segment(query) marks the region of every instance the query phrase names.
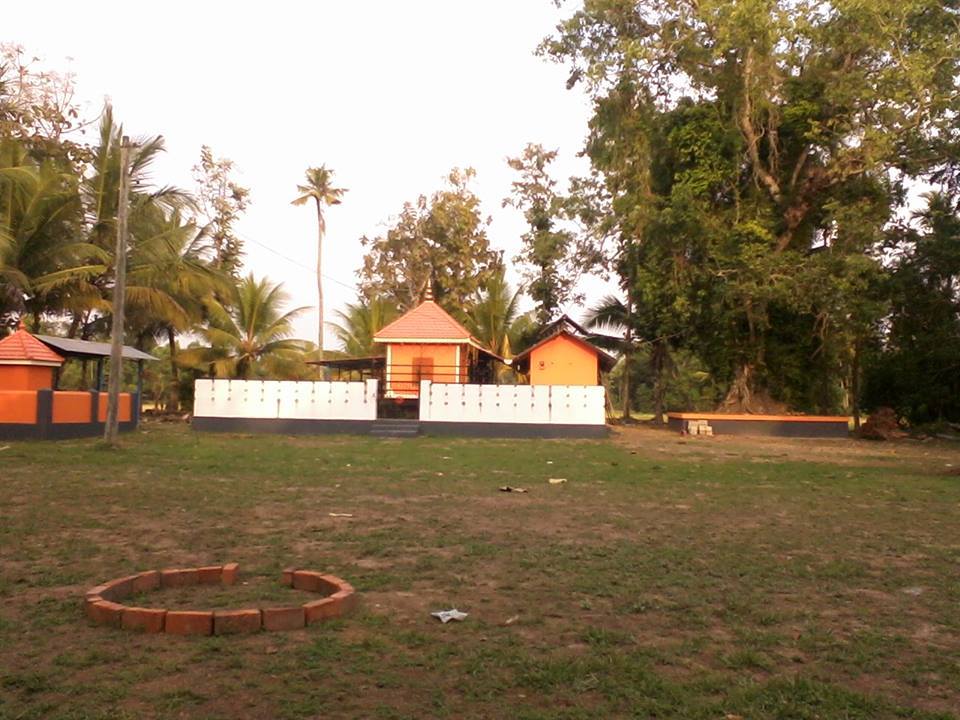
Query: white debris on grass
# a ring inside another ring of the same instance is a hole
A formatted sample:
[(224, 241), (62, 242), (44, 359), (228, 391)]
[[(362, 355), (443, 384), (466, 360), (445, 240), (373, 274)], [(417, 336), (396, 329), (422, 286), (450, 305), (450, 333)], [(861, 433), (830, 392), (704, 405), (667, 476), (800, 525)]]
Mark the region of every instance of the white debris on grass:
[(457, 621), (463, 621), (468, 615), (468, 613), (462, 612), (454, 608), (449, 610), (436, 611), (431, 613), (432, 616), (438, 619), (445, 624), (452, 620)]

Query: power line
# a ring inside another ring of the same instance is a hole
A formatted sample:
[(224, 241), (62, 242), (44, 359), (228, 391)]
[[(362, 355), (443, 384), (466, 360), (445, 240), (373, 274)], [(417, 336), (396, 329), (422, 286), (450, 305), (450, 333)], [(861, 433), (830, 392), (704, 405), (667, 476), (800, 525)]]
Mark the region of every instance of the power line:
[[(254, 239), (244, 237), (237, 235), (245, 242), (250, 242), (268, 251), (292, 264), (297, 266), (313, 275), (316, 275), (316, 269), (309, 267), (294, 259)], [(356, 286), (347, 284), (336, 278), (321, 272), (322, 277), (352, 291), (356, 291)]]

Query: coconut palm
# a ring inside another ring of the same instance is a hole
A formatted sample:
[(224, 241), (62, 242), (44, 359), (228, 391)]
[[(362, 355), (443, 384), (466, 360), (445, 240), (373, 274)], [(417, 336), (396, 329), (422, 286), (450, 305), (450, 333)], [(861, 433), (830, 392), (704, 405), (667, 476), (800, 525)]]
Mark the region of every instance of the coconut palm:
[[(101, 115), (98, 144), (92, 149), (90, 167), (79, 185), (85, 213), (86, 242), (107, 254), (109, 261), (100, 274), (86, 285), (76, 284), (68, 288), (69, 293), (82, 299), (71, 309), (73, 316), (70, 332), (71, 336), (82, 326), (81, 335), (86, 333), (92, 310), (109, 310), (110, 289), (113, 281), (113, 257), (116, 239), (116, 219), (118, 210), (123, 128), (115, 122), (111, 105), (107, 102)], [(183, 208), (192, 206), (193, 200), (187, 192), (172, 186), (154, 187), (151, 182), (151, 171), (156, 160), (165, 149), (162, 135), (135, 139), (129, 157), (130, 191), (128, 220), (131, 239), (151, 233), (158, 214), (166, 216)], [(94, 292), (100, 296), (100, 302), (93, 302)]]
[[(115, 223), (118, 207), (121, 170), (120, 153), (124, 127), (115, 123), (111, 105), (107, 103), (101, 116), (98, 145), (93, 150), (91, 170), (84, 178), (81, 186), (86, 212), (90, 241), (112, 251), (115, 243)], [(136, 138), (129, 156), (130, 194), (130, 213), (131, 235), (141, 209), (158, 206), (168, 212), (179, 210), (193, 202), (189, 194), (173, 186), (151, 187), (152, 166), (165, 148), (163, 136)]]
[(15, 140), (0, 140), (0, 288), (0, 314), (10, 316), (27, 312), (33, 314), (36, 322), (42, 313), (68, 310), (74, 303), (91, 301), (83, 288), (106, 267), (107, 253), (83, 241), (81, 226), (81, 205), (75, 178), (51, 161), (38, 163), (29, 157), (25, 148)]
[(180, 363), (205, 369), (216, 377), (247, 378), (254, 374), (258, 366), (278, 358), (291, 357), (309, 350), (312, 346), (307, 341), (289, 338), (293, 332), (293, 320), (308, 308), (302, 307), (283, 312), (288, 299), (280, 284), (273, 284), (267, 279), (257, 280), (252, 273), (231, 288), (227, 307), (211, 298), (207, 300), (208, 325), (199, 332), (208, 345), (189, 349), (180, 352)]
[(519, 315), (519, 301), (521, 294), (520, 290), (513, 291), (505, 278), (505, 269), (501, 265), (494, 273), (484, 288), (477, 292), (474, 303), (466, 312), (466, 325), (473, 335), (492, 351), (503, 357), (509, 357), (515, 348), (515, 344), (510, 342), (517, 339), (511, 331)]
[(306, 184), (296, 186), (300, 195), (292, 201), (292, 205), (301, 206), (313, 200), (316, 206), (318, 227), (317, 260), (318, 314), (319, 313), (317, 350), (319, 359), (323, 359), (324, 344), (323, 340), (324, 328), (324, 305), (322, 281), (322, 245), (326, 227), (324, 213), (324, 207), (340, 204), (342, 196), (348, 190), (333, 187), (333, 171), (328, 169), (324, 165), (318, 168), (308, 168), (306, 172)]
[(368, 300), (362, 298), (356, 303), (348, 303), (344, 310), (335, 311), (339, 321), (326, 323), (341, 343), (344, 353), (350, 357), (364, 357), (376, 354), (376, 346), (373, 340), (374, 335), (398, 316), (398, 308), (385, 299), (377, 298)]
[[(653, 379), (653, 398), (654, 424), (662, 424), (668, 377), (674, 366), (670, 338), (658, 337), (646, 341), (653, 333), (649, 325), (644, 325), (644, 313), (628, 314), (626, 304), (614, 295), (607, 295), (588, 310), (583, 324), (595, 332), (588, 338), (595, 344), (618, 353), (625, 359), (622, 377), (623, 419), (630, 417), (631, 374), (629, 361), (642, 345), (649, 345), (648, 359), (650, 375)], [(626, 332), (628, 325), (632, 328), (631, 334)]]
[(131, 248), (127, 281), (127, 320), (128, 334), (134, 336), (139, 348), (150, 338), (166, 341), (168, 345), (171, 380), (166, 409), (176, 412), (179, 408), (179, 378), (176, 335), (189, 330), (203, 320), (206, 311), (204, 302), (216, 293), (225, 294), (230, 292), (231, 279), (214, 269), (209, 261), (210, 250), (208, 237), (191, 222), (184, 222), (178, 211), (167, 216), (156, 206), (141, 218)]

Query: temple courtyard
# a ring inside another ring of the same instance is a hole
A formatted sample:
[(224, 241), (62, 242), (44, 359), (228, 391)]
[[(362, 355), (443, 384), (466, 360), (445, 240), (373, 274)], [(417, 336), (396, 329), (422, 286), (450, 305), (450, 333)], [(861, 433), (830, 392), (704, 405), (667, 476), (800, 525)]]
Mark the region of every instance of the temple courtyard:
[[(0, 443), (0, 718), (664, 718), (717, 720), (955, 718), (960, 696), (960, 442), (686, 438), (664, 430), (618, 428), (605, 440), (502, 440), (198, 434), (184, 425), (147, 422), (113, 452), (93, 440)], [(352, 614), (292, 631), (203, 637), (139, 633), (91, 624), (81, 610), (85, 590), (113, 578), (155, 568), (190, 568), (236, 562), (242, 567), (235, 586), (160, 589), (149, 600), (171, 607), (222, 608), (283, 601), (293, 590), (275, 582), (284, 568), (309, 568), (340, 577), (355, 586), (360, 605)], [(443, 625), (430, 613), (455, 608), (468, 616)]]

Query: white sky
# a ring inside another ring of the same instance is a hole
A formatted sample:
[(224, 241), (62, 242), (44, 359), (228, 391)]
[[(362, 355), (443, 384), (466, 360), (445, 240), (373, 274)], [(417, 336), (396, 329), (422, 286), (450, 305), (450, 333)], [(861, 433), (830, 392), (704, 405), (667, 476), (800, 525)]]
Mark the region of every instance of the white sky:
[[(554, 174), (563, 181), (587, 168), (579, 157), (591, 106), (579, 92), (565, 90), (566, 70), (533, 55), (534, 49), (564, 15), (548, 0), (385, 0), (256, 3), (256, 9), (237, 2), (56, 2), (16, 3), (5, 8), (0, 40), (18, 43), (53, 69), (74, 71), (85, 115), (93, 117), (107, 96), (130, 136), (163, 134), (168, 151), (156, 168), (155, 182), (194, 189), (191, 172), (203, 143), (236, 162), (238, 182), (251, 188), (252, 204), (237, 229), (246, 243), (247, 269), (283, 282), (295, 305), (315, 305), (315, 211), (289, 205), (307, 167), (328, 164), (339, 186), (348, 188), (343, 204), (328, 210), (324, 260), (326, 315), (354, 298), (355, 272), (361, 262), (360, 236), (378, 234), (406, 201), (439, 188), (453, 165), (477, 169), (476, 190), (493, 222), (488, 235), (509, 260), (516, 253), (525, 224), (518, 210), (500, 208), (514, 175), (504, 162), (531, 141), (561, 150)], [(315, 337), (316, 313), (312, 309), (297, 323), (298, 336)], [(262, 245), (296, 261), (289, 263)], [(328, 330), (327, 347), (335, 345)]]

